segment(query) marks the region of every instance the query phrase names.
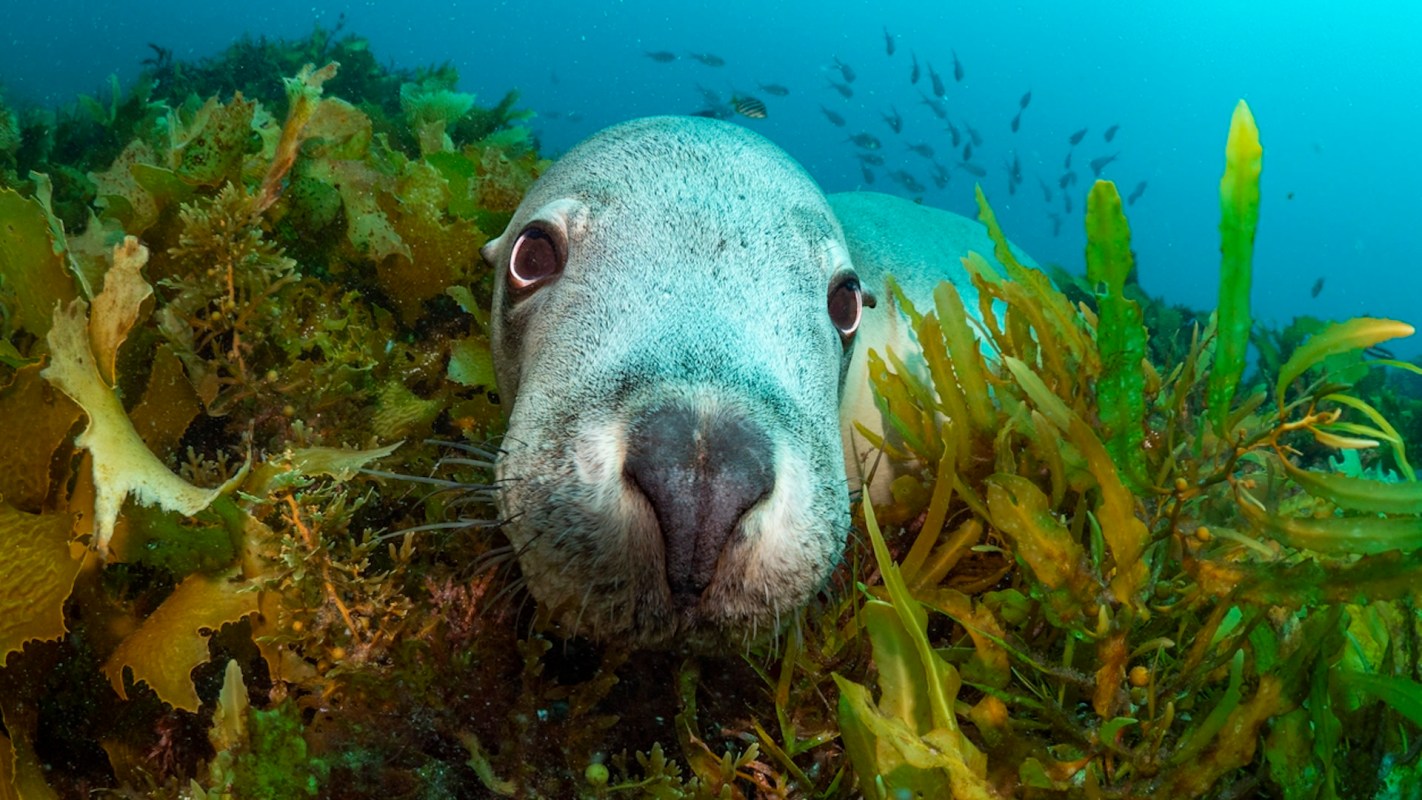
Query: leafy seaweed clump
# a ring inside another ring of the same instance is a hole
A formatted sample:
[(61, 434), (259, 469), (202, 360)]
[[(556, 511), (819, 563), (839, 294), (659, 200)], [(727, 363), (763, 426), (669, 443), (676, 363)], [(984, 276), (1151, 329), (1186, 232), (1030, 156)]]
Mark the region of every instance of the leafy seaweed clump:
[[(1012, 257), (985, 201), (980, 205), (1005, 273), (968, 258), (981, 301), (973, 310), (946, 284), (922, 313), (901, 302), (923, 352), (874, 354), (872, 380), (901, 444), (883, 446), (908, 467), (890, 507), (865, 511), (867, 538), (851, 549), (831, 588), (783, 638), (728, 657), (623, 652), (573, 639), (519, 596), (510, 551), (491, 529), (491, 441), (502, 425), (486, 338), (490, 279), (476, 251), (503, 227), (544, 164), (509, 95), (491, 108), (460, 92), (450, 68), (405, 72), (380, 67), (359, 39), (320, 30), (299, 43), (244, 40), (218, 60), (185, 65), (159, 47), (143, 82), (55, 117), (14, 113), (19, 141), (0, 141), (0, 417), (11, 424), (0, 459), (0, 794), (83, 796), (99, 791), (146, 797), (897, 797), (907, 792), (968, 797), (1202, 797), (1264, 789), (1286, 797), (1357, 796), (1403, 785), (1418, 727), (1414, 590), (1422, 550), (1421, 505), (1411, 464), (1422, 414), (1376, 367), (1413, 379), (1420, 370), (1365, 354), (1409, 328), (1383, 319), (1321, 327), (1261, 349), (1265, 377), (1208, 378), (1247, 309), (1247, 224), (1228, 236), (1230, 325), (1146, 301), (1130, 281), (1129, 230), (1113, 185), (1098, 183), (1088, 204), (1088, 278), (1072, 298)], [(1337, 475), (1323, 465), (1338, 450), (1363, 454)]]
[[(1407, 755), (1418, 724), (1413, 592), (1422, 568), (1422, 486), (1413, 479), (1392, 483), (1320, 470), (1299, 458), (1304, 442), (1346, 452), (1388, 444), (1405, 464), (1405, 442), (1382, 414), (1352, 392), (1353, 380), (1332, 361), (1413, 331), (1401, 322), (1364, 319), (1323, 327), (1279, 364), (1269, 387), (1237, 399), (1248, 327), (1248, 269), (1260, 151), (1251, 116), (1241, 103), (1232, 128), (1222, 192), (1225, 269), (1219, 323), (1196, 329), (1183, 362), (1150, 363), (1140, 309), (1123, 292), (1130, 265), (1129, 232), (1113, 185), (1098, 181), (1086, 209), (1088, 275), (1098, 288), (1093, 304), (1075, 308), (1037, 272), (1014, 261), (981, 194), (978, 199), (1005, 276), (975, 255), (965, 259), (982, 300), (972, 314), (950, 286), (939, 287), (932, 312), (904, 311), (917, 333), (931, 386), (919, 383), (912, 368), (878, 372), (874, 379), (886, 412), (923, 473), (902, 477), (892, 518), (914, 520), (915, 530), (881, 533), (870, 508), (864, 514), (884, 586), (872, 588), (859, 620), (873, 640), (879, 698), (859, 683), (840, 678), (842, 736), (864, 794), (973, 797), (1214, 797), (1267, 791), (1287, 797), (1381, 796), (1388, 764)], [(1004, 578), (976, 596), (945, 584), (943, 565), (976, 561), (1002, 564)], [(989, 353), (961, 331), (976, 326)]]

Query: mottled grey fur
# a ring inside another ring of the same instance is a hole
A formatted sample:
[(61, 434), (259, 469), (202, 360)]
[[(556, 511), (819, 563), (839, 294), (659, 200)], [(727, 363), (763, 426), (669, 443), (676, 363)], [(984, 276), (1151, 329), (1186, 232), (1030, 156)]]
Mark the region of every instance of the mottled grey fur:
[[(896, 334), (892, 323), (865, 317), (871, 338), (845, 348), (825, 306), (832, 279), (852, 269), (841, 223), (815, 182), (780, 148), (742, 127), (702, 118), (639, 119), (607, 129), (571, 150), (531, 187), (505, 233), (484, 249), (496, 272), (492, 340), (499, 390), (511, 409), (498, 471), (501, 514), (532, 594), (580, 633), (654, 646), (683, 641), (740, 641), (775, 630), (822, 586), (843, 551), (849, 527), (849, 480), (840, 411), (845, 384), (865, 385), (860, 349)], [(675, 609), (669, 599), (661, 538), (652, 508), (623, 475), (628, 421), (672, 397), (710, 416), (732, 413), (762, 426), (774, 444), (775, 489), (748, 513), (696, 607)], [(567, 265), (562, 275), (525, 297), (516, 297), (505, 282), (510, 251), (519, 232), (537, 220), (566, 238)], [(895, 249), (861, 230), (851, 239), (866, 262)], [(869, 264), (868, 285), (882, 284), (882, 265)]]

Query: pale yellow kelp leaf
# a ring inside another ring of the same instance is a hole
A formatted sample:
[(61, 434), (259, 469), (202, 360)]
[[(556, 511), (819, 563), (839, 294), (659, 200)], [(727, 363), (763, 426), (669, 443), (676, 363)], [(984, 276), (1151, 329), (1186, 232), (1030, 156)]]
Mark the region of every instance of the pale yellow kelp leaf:
[(135, 632), (120, 643), (103, 668), (116, 692), (126, 700), (124, 668), (132, 669), (134, 683), (146, 682), (161, 699), (179, 709), (197, 713), (200, 703), (190, 673), (196, 667), (208, 660), (208, 638), (202, 631), (216, 631), (224, 625), (258, 612), (258, 595), (247, 583), (232, 580), (240, 570), (234, 569), (217, 576), (190, 574)]
[[(76, 446), (91, 451), (95, 489), (94, 547), (104, 556), (121, 506), (129, 494), (142, 504), (157, 504), (170, 511), (190, 516), (207, 507), (214, 499), (236, 486), (246, 475), (247, 465), (223, 485), (209, 490), (193, 486), (172, 473), (143, 443), (111, 387), (101, 378), (92, 345), (85, 301), (78, 299), (56, 309), (48, 338), (51, 362), (40, 374), (81, 406), (90, 422), (76, 440)], [(120, 327), (101, 320), (99, 327), (116, 332)], [(107, 313), (126, 313), (130, 310), (113, 306)], [(142, 300), (130, 293), (129, 301)]]
[(89, 325), (90, 341), (102, 378), (109, 384), (115, 383), (114, 369), (117, 351), (137, 319), (142, 302), (152, 295), (152, 288), (142, 277), (141, 270), (148, 260), (149, 252), (135, 237), (130, 236), (113, 248), (113, 263), (106, 272), (102, 290), (93, 302), (93, 313)]
[(59, 796), (45, 780), (46, 767), (37, 756), (31, 743), (35, 733), (33, 713), (17, 712), (12, 709), (0, 714), (0, 719), (9, 735), (0, 735), (0, 800), (56, 800)]
[(58, 639), (65, 634), (63, 607), (71, 591), (82, 561), (72, 557), (69, 545), (72, 520), (69, 514), (28, 514), (0, 503), (0, 667), (4, 664), (9, 655), (22, 649), (27, 641)]

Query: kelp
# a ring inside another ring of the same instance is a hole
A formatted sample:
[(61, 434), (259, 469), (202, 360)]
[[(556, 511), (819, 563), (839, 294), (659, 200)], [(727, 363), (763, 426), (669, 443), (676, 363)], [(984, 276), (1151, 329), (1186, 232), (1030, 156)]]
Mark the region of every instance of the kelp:
[[(1344, 633), (1366, 609), (1395, 609), (1406, 619), (1419, 572), (1422, 517), (1417, 484), (1331, 474), (1301, 460), (1300, 438), (1337, 448), (1404, 439), (1326, 359), (1412, 332), (1404, 324), (1369, 319), (1321, 327), (1269, 376), (1274, 392), (1242, 395), (1243, 347), (1249, 342), (1248, 268), (1258, 204), (1258, 136), (1243, 103), (1232, 126), (1222, 191), (1223, 276), (1218, 326), (1196, 331), (1181, 364), (1152, 364), (1142, 312), (1125, 294), (1131, 264), (1127, 226), (1110, 183), (1093, 186), (1087, 207), (1087, 276), (1094, 290), (1077, 313), (1042, 275), (1012, 260), (991, 211), (981, 213), (1010, 281), (996, 277), (976, 255), (965, 257), (981, 300), (977, 315), (941, 293), (933, 315), (903, 312), (917, 327), (932, 387), (885, 367), (874, 377), (890, 426), (917, 434), (902, 440), (923, 486), (898, 488), (892, 517), (921, 523), (902, 562), (904, 574), (921, 574), (925, 553), (960, 547), (963, 539), (944, 522), (956, 518), (984, 542), (963, 566), (1009, 557), (1017, 567), (981, 601), (931, 581), (902, 581), (894, 564), (879, 563), (885, 589), (871, 589), (860, 622), (869, 631), (883, 695), (876, 706), (865, 690), (842, 683), (842, 732), (865, 793), (875, 796), (942, 790), (949, 773), (922, 754), (956, 752), (933, 744), (932, 730), (961, 730), (984, 784), (1005, 796), (1116, 797), (1205, 797), (1242, 790), (1260, 779), (1247, 770), (1267, 735), (1270, 785), (1285, 793), (1350, 781), (1377, 764), (1356, 751), (1337, 756), (1347, 737), (1331, 695), (1351, 690), (1349, 715), (1411, 716), (1416, 684), (1387, 674), (1418, 655), (1400, 636), (1352, 661), (1361, 679), (1338, 675), (1327, 666), (1350, 652)], [(930, 651), (945, 662), (926, 674), (912, 632), (934, 628), (933, 613), (946, 615), (951, 632)], [(950, 675), (956, 725), (925, 718), (933, 697), (932, 674)], [(958, 375), (984, 375), (978, 411), (970, 411)], [(993, 346), (988, 356), (974, 339), (944, 333), (975, 325)], [(877, 526), (864, 509), (875, 553), (887, 558)], [(1407, 723), (1382, 734), (1396, 753)], [(1366, 423), (1344, 421), (1344, 411), (1360, 412)], [(1307, 373), (1316, 380), (1285, 395)], [(946, 583), (967, 576), (935, 572)]]
[(1114, 461), (1121, 466), (1133, 488), (1141, 488), (1147, 480), (1144, 470), (1145, 374), (1141, 366), (1146, 357), (1147, 339), (1139, 305), (1125, 296), (1126, 281), (1134, 266), (1130, 248), (1130, 231), (1122, 209), (1120, 196), (1110, 182), (1098, 181), (1088, 194), (1086, 213), (1088, 236), (1086, 267), (1088, 280), (1105, 288), (1098, 298), (1099, 317), (1098, 342), (1104, 371), (1097, 385), (1101, 421), (1108, 432), (1107, 443)]
[(1217, 330), (1219, 338), (1209, 379), (1207, 404), (1209, 420), (1217, 435), (1227, 436), (1226, 423), (1244, 367), (1251, 326), (1250, 307), (1253, 245), (1259, 210), (1259, 178), (1262, 166), (1262, 154), (1257, 127), (1248, 106), (1241, 100), (1234, 111), (1226, 147), (1226, 168), (1220, 184), (1221, 212), (1221, 264)]
[[(1373, 464), (1342, 477), (1319, 470), (1327, 443), (1369, 439), (1403, 463), (1413, 429), (1365, 381), (1389, 360), (1365, 360), (1356, 336), (1320, 325), (1279, 350), (1264, 393), (1239, 378), (1222, 413), (1229, 437), (1214, 435), (1207, 371), (1240, 318), (1173, 336), (1193, 315), (1148, 301), (1130, 281), (1129, 230), (1110, 183), (1098, 183), (1087, 206), (1092, 284), (1072, 295), (1014, 258), (983, 194), (979, 204), (1002, 269), (971, 253), (976, 306), (945, 284), (922, 312), (904, 305), (929, 367), (920, 377), (903, 370), (910, 353), (879, 354), (871, 376), (909, 469), (895, 484), (896, 507), (866, 511), (866, 540), (851, 547), (831, 589), (780, 638), (731, 658), (628, 655), (575, 640), (520, 598), (491, 522), (489, 460), (502, 417), (486, 351), (490, 277), (475, 258), (543, 167), (510, 97), (487, 109), (460, 93), (448, 67), (405, 73), (381, 69), (360, 40), (321, 31), (299, 44), (240, 41), (221, 61), (183, 65), (157, 47), (150, 78), (87, 104), (40, 145), (27, 138), (4, 165), (52, 172), (23, 179), (7, 170), (0, 211), (24, 235), (0, 255), (0, 410), (23, 433), (0, 445), (0, 544), (7, 554), (0, 631), (0, 793), (75, 795), (100, 789), (147, 797), (450, 796), (604, 797), (899, 796), (906, 789), (974, 797), (1187, 797), (1246, 791), (1255, 779), (1284, 794), (1358, 785), (1415, 730), (1409, 605), (1422, 559), (1412, 484), (1389, 484)], [(203, 500), (170, 511), (161, 501), (196, 490)]]

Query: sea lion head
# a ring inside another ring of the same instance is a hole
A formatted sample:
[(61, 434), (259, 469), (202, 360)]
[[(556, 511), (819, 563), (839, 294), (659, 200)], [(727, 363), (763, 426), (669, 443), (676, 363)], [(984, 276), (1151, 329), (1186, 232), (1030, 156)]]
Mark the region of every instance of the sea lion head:
[(821, 587), (840, 557), (850, 523), (838, 407), (860, 313), (861, 295), (839, 225), (820, 189), (795, 161), (773, 144), (737, 125), (700, 118), (661, 117), (633, 121), (604, 130), (570, 150), (533, 185), (504, 233), (485, 247), (484, 256), (496, 272), (491, 343), (500, 393), (512, 405), (497, 470), (500, 516), (533, 596), (581, 634), (654, 646), (683, 642), (745, 641), (775, 630)]

